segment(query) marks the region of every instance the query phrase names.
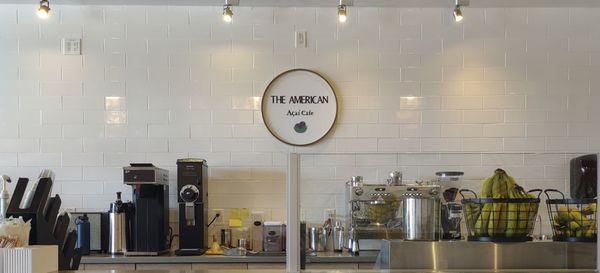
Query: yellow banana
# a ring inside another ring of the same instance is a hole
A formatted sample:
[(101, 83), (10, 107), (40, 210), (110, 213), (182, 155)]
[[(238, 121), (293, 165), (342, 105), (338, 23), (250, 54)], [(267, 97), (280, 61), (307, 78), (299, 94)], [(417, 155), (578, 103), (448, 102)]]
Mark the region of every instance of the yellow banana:
[[(505, 172), (505, 176), (507, 180), (508, 185), (507, 186), (508, 190), (513, 190), (511, 189), (517, 188), (518, 185), (517, 184), (514, 178), (506, 173)], [(522, 191), (522, 187), (521, 190), (519, 191)]]
[(594, 214), (596, 211), (596, 203), (592, 203), (587, 206), (581, 211), (582, 213), (587, 215)]
[(569, 210), (567, 206), (562, 205), (560, 206), (559, 206), (557, 211), (557, 215), (561, 221), (562, 222), (566, 222), (570, 221), (571, 218), (570, 217)]
[(557, 211), (557, 215), (560, 220), (560, 222), (576, 222), (580, 226), (586, 226), (584, 227), (590, 226), (593, 221), (594, 223), (594, 221), (587, 217), (581, 212), (574, 207), (560, 206)]
[[(490, 215), (493, 208), (492, 203), (485, 203), (482, 207), (477, 220), (474, 225), (474, 230), (475, 236), (483, 237), (488, 235), (488, 228)], [(486, 179), (483, 184), (481, 195), (481, 198), (493, 198), (493, 186), (495, 181), (496, 173)]]
[(579, 229), (583, 226), (579, 225), (579, 223), (575, 221), (571, 221), (570, 223), (569, 221), (568, 227), (573, 231), (579, 230)]
[[(527, 227), (526, 230), (527, 233), (531, 233), (533, 230), (537, 214), (539, 207), (539, 203), (530, 203), (524, 205), (528, 207), (527, 208), (528, 221), (525, 223)], [(532, 198), (530, 199), (537, 198), (533, 195), (528, 193), (523, 192), (524, 196), (524, 198)]]
[(572, 221), (576, 221), (580, 226), (589, 226), (591, 221), (586, 217), (579, 211), (575, 208), (574, 207), (569, 209), (569, 216)]
[(491, 198), (492, 196), (492, 191), (493, 181), (494, 175), (489, 177), (484, 181), (481, 194), (481, 198)]
[[(520, 204), (514, 203), (509, 203), (508, 206), (507, 220), (506, 235), (507, 237), (511, 237), (518, 236), (520, 230), (519, 226), (520, 226), (519, 220), (520, 212), (519, 208)], [(513, 199), (514, 198), (518, 198), (519, 194), (516, 189), (509, 192), (509, 198)]]
[[(503, 236), (505, 232), (507, 224), (506, 219), (506, 203), (492, 203), (492, 210), (488, 226), (488, 234), (492, 237), (496, 237)], [(507, 185), (508, 187), (507, 181), (505, 177), (505, 172), (501, 170), (496, 170), (494, 179), (494, 183), (492, 188), (493, 198), (507, 198), (508, 194)]]
[(491, 204), (484, 204), (482, 210), (482, 212), (475, 223), (474, 228), (474, 235), (479, 237), (483, 237), (487, 236), (487, 231), (489, 222), (489, 218), (492, 208), (491, 209)]
[(596, 227), (595, 223), (591, 225), (590, 225), (587, 230), (585, 234), (585, 237), (589, 238), (593, 238), (596, 233)]
[(561, 222), (560, 218), (556, 213), (553, 217), (553, 225), (557, 226), (561, 226), (562, 225)]

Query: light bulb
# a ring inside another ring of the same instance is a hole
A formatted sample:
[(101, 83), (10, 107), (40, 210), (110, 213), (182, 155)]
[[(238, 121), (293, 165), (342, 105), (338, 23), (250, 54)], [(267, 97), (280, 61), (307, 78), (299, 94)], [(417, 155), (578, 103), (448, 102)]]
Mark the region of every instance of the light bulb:
[(232, 21), (233, 17), (233, 12), (230, 5), (225, 5), (223, 9), (223, 21), (230, 23)]
[(456, 22), (458, 22), (462, 21), (463, 17), (462, 12), (460, 6), (457, 5), (454, 10), (454, 18)]
[(41, 19), (45, 19), (49, 18), (50, 14), (50, 10), (49, 1), (47, 0), (41, 0), (39, 4), (39, 6), (37, 10), (37, 16)]
[(347, 21), (347, 9), (345, 5), (339, 5), (338, 8), (338, 19), (340, 23), (343, 23)]

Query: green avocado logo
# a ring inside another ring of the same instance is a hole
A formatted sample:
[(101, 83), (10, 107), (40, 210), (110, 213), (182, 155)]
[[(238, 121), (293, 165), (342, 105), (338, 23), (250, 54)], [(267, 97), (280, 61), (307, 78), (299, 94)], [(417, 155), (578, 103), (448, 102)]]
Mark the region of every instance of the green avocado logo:
[(300, 122), (294, 125), (294, 130), (298, 133), (302, 133), (306, 132), (307, 128), (307, 126), (305, 122), (303, 121)]

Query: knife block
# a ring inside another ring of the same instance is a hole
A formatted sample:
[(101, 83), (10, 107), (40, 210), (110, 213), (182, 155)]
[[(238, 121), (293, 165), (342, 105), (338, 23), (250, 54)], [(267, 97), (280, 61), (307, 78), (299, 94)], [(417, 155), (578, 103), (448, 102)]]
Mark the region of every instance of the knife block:
[(20, 208), (29, 180), (28, 178), (19, 178), (12, 197), (6, 212), (6, 217), (11, 216), (17, 218), (21, 216), (25, 222), (31, 220), (31, 229), (29, 237), (29, 245), (57, 245), (59, 248), (58, 258), (59, 270), (77, 270), (81, 259), (81, 254), (78, 248), (75, 248), (78, 233), (74, 230), (67, 234), (70, 218), (66, 212), (58, 216), (61, 203), (59, 195), (49, 198), (53, 182), (50, 178), (43, 178), (39, 180), (32, 197), (31, 203), (28, 208)]

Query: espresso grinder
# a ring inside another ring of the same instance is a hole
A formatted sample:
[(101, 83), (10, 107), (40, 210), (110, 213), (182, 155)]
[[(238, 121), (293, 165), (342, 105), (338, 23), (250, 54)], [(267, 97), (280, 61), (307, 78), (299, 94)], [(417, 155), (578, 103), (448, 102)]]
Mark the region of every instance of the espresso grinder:
[(207, 192), (208, 174), (206, 161), (202, 159), (187, 158), (177, 160), (177, 179), (179, 212), (179, 247), (181, 248), (174, 253), (179, 256), (200, 255), (204, 253), (208, 245), (207, 226), (207, 217), (208, 199)]

